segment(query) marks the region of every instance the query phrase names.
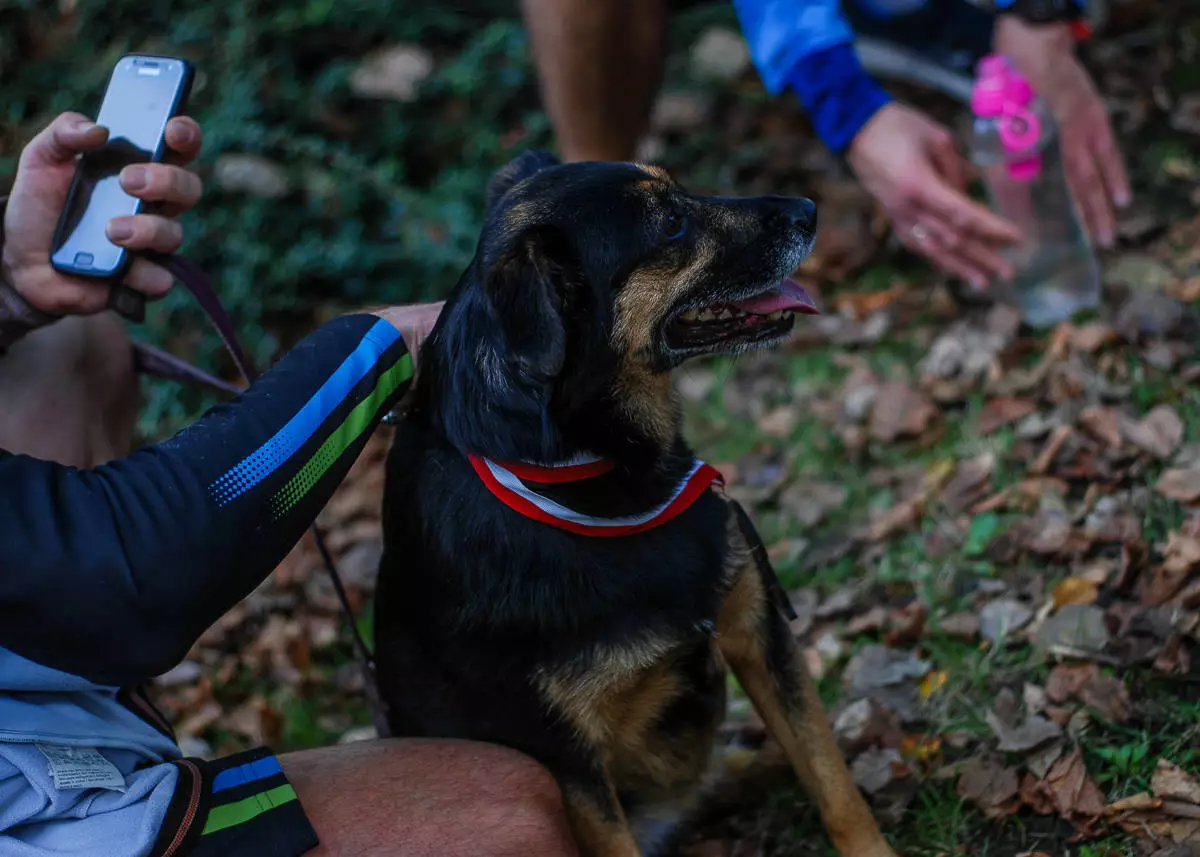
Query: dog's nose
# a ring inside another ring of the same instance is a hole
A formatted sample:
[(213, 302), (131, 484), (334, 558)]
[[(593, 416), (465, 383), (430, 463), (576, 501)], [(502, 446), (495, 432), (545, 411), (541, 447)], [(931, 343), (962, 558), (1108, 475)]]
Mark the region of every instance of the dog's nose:
[(809, 232), (815, 230), (817, 219), (817, 206), (811, 199), (800, 197), (771, 196), (766, 198), (773, 212), (774, 216), (786, 218), (794, 228)]

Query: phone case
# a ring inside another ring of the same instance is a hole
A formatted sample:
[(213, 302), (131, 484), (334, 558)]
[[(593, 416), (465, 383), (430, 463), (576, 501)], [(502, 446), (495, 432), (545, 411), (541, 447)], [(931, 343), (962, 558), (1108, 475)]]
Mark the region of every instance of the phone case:
[[(121, 62), (131, 57), (141, 57), (180, 62), (183, 68), (181, 80), (170, 113), (172, 118), (185, 113), (195, 74), (195, 67), (193, 63), (181, 57), (134, 52), (121, 56), (114, 65), (105, 88), (105, 98)], [(51, 252), (50, 262), (53, 269), (67, 275), (105, 281), (119, 281), (127, 274), (134, 258), (128, 250), (121, 248), (118, 265), (115, 269), (104, 271), (93, 268), (81, 269), (69, 264), (56, 262)], [(67, 199), (57, 224), (52, 246), (58, 247), (62, 240), (62, 233), (66, 226), (67, 215), (83, 178), (80, 167), (77, 166)], [(166, 157), (165, 131), (149, 163), (161, 163)], [(141, 214), (147, 210), (145, 203), (139, 199), (136, 212)]]

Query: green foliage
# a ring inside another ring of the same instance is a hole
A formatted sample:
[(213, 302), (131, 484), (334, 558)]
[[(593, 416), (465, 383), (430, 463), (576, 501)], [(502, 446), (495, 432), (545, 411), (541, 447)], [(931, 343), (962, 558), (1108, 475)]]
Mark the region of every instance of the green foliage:
[[(189, 110), (203, 124), (206, 145), (198, 168), (206, 183), (206, 197), (186, 221), (185, 253), (213, 276), (259, 367), (264, 365), (326, 314), (366, 304), (428, 299), (446, 295), (472, 256), (482, 213), (483, 189), (492, 172), (522, 148), (551, 144), (515, 3), (477, 0), (469, 8), (387, 0), (308, 0), (285, 4), (223, 0), (193, 4), (82, 0), (71, 17), (61, 16), (57, 3), (0, 3), (0, 59), (5, 97), (0, 113), (0, 188), (9, 185), (21, 145), (63, 109), (95, 114), (111, 65), (126, 51), (175, 53), (195, 61), (200, 72)], [(435, 56), (435, 70), (413, 103), (361, 99), (352, 94), (348, 80), (362, 58), (377, 47), (416, 42)], [(231, 371), (218, 342), (187, 295), (179, 291), (153, 310), (139, 334), (203, 365)], [(223, 191), (212, 179), (216, 159), (233, 152), (265, 157), (286, 169), (292, 189), (285, 198), (269, 199)], [(142, 425), (146, 431), (177, 427), (208, 401), (176, 385), (151, 385)]]

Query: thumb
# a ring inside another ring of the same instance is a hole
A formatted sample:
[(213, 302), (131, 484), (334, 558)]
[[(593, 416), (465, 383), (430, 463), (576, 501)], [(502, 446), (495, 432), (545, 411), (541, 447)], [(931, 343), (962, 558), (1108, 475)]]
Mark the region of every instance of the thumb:
[(21, 155), (19, 166), (23, 168), (57, 166), (72, 162), (79, 153), (101, 146), (108, 138), (108, 132), (81, 114), (73, 112), (66, 112), (61, 114), (26, 146)]

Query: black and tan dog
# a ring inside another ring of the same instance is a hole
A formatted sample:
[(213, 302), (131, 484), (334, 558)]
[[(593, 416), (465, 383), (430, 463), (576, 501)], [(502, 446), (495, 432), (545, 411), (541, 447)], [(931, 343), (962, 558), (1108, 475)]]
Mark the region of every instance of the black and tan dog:
[(817, 213), (809, 200), (784, 198), (705, 198), (689, 195), (658, 169), (618, 163), (559, 164), (549, 155), (529, 152), (493, 179), (479, 248), (421, 353), (419, 375), (389, 460), (376, 632), (380, 687), (394, 735), (462, 737), (510, 745), (541, 761), (558, 779), (581, 851), (587, 857), (629, 857), (653, 851), (663, 832), (696, 799), (708, 774), (725, 702), (726, 667), (731, 668), (816, 802), (835, 846), (846, 857), (883, 857), (891, 853), (847, 771), (788, 626), (772, 597), (773, 576), (753, 556), (739, 510), (709, 486), (715, 474), (697, 462), (682, 438), (670, 372), (691, 356), (735, 352), (779, 342), (792, 330), (794, 312), (816, 311), (789, 275), (811, 250)]

